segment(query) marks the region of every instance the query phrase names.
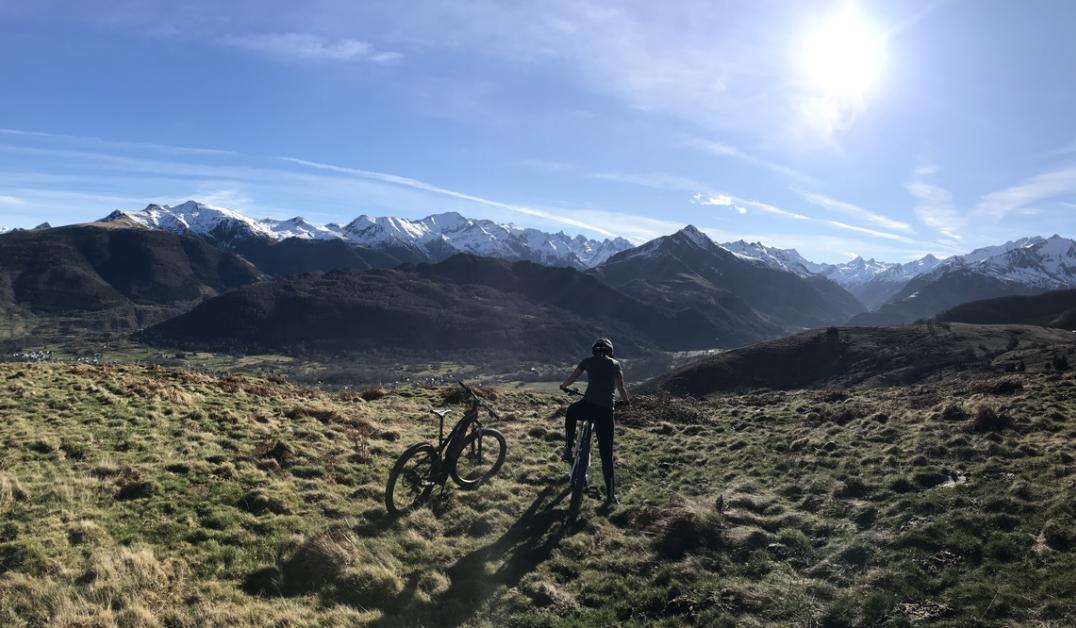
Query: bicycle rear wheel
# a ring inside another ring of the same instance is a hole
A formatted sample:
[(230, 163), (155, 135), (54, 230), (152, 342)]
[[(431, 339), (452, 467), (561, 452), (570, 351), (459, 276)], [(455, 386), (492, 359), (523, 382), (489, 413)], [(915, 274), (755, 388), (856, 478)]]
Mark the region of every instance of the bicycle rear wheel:
[(451, 477), (461, 488), (468, 489), (476, 488), (499, 471), (505, 459), (507, 447), (505, 437), (497, 430), (486, 428), (478, 428), (465, 437), (458, 454), (452, 464)]
[(571, 495), (568, 510), (568, 521), (574, 521), (578, 514), (587, 485), (588, 479), (592, 423), (588, 420), (584, 425), (576, 449), (576, 458), (572, 468), (571, 483)]
[(403, 514), (423, 504), (431, 495), (434, 485), (434, 476), (438, 463), (438, 455), (434, 447), (427, 443), (420, 443), (412, 446), (399, 457), (390, 473), (386, 486), (385, 503), (388, 512), (394, 515)]

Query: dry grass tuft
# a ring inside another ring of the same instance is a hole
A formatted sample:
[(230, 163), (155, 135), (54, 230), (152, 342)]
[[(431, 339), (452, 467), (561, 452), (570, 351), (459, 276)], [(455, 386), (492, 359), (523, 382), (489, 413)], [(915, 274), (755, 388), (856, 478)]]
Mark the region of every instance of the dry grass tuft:
[(18, 479), (5, 473), (0, 473), (0, 512), (4, 512), (14, 505), (15, 503), (23, 501), (29, 498), (29, 493), (23, 486)]
[(723, 516), (712, 503), (708, 504), (700, 502), (686, 502), (669, 507), (663, 519), (656, 523), (657, 531), (654, 546), (658, 553), (668, 558), (678, 559), (690, 552), (709, 549), (719, 549), (723, 546), (722, 533), (724, 526)]

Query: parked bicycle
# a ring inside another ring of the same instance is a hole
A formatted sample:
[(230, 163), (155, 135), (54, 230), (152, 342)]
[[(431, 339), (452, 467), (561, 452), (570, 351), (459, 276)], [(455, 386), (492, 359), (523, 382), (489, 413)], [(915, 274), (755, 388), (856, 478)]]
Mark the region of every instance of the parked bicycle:
[(385, 496), (386, 507), (390, 514), (402, 514), (422, 505), (428, 500), (435, 486), (440, 486), (443, 495), (449, 477), (463, 489), (474, 489), (498, 472), (504, 462), (507, 448), (505, 438), (499, 431), (484, 426), (479, 418), (480, 411), (485, 410), (491, 418), (499, 419), (497, 412), (477, 395), (474, 390), (462, 382), (457, 382), (471, 397), (471, 406), (445, 438), (444, 433), (445, 418), (451, 411), (447, 409), (430, 411), (440, 419), (437, 446), (425, 442), (412, 445), (397, 460), (388, 478)]

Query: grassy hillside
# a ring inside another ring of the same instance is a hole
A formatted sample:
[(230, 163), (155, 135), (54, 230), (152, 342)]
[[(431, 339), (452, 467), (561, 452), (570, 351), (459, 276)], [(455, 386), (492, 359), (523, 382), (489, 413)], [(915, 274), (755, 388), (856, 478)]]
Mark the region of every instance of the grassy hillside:
[(978, 325), (939, 323), (896, 327), (847, 327), (809, 330), (798, 334), (706, 357), (676, 369), (649, 382), (648, 387), (697, 397), (723, 391), (758, 389), (787, 389), (833, 385), (863, 387), (912, 384), (947, 376), (980, 377), (1019, 363), (1034, 372), (1052, 368), (1054, 359), (1068, 358), (1076, 349), (1076, 336), (1068, 331), (1020, 325)]
[(576, 529), (562, 527), (565, 485), (556, 455), (562, 399), (538, 393), (498, 391), (493, 402), (508, 418), (498, 426), (509, 436), (509, 458), (498, 480), (471, 493), (450, 488), (444, 501), (399, 520), (387, 519), (380, 502), (384, 479), (395, 456), (411, 441), (429, 438), (436, 429), (425, 409), (458, 399), (451, 389), (404, 389), (388, 394), (329, 393), (246, 376), (216, 378), (180, 370), (50, 364), (2, 364), (0, 379), (0, 625), (112, 626), (515, 625), (1027, 625), (1060, 626), (1076, 622), (1076, 478), (1071, 445), (1076, 434), (1076, 379), (1069, 373), (1035, 373), (861, 391), (810, 390), (713, 396), (709, 401), (644, 400), (622, 417), (617, 439), (623, 505), (605, 514), (589, 499)]

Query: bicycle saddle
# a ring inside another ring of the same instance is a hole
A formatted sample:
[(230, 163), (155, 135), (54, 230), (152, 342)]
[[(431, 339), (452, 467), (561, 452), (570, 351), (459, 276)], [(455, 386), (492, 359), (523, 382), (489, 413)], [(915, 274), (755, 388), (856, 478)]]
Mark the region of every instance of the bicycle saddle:
[(452, 411), (448, 408), (439, 410), (435, 409), (431, 410), (431, 412), (439, 417), (439, 418), (443, 419)]

